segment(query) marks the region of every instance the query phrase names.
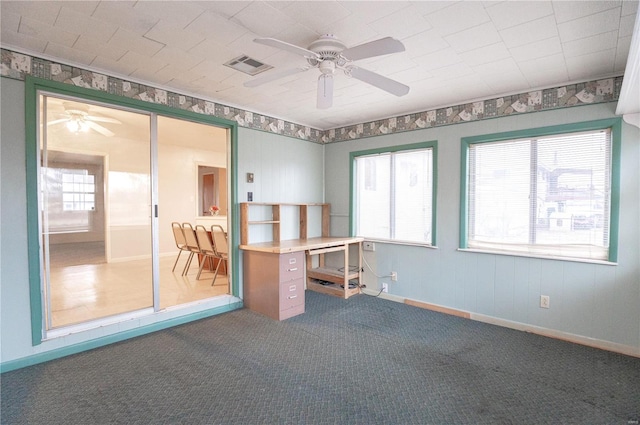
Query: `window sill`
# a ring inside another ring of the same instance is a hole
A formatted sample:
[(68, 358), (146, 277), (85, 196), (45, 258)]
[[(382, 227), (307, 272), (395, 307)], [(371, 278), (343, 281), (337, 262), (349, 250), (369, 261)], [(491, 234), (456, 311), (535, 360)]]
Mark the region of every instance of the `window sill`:
[(384, 244), (398, 245), (409, 246), (413, 246), (434, 249), (438, 249), (438, 247), (430, 244), (414, 242), (406, 241), (398, 241), (382, 239), (373, 239), (364, 237), (366, 242), (372, 242)]
[(539, 255), (520, 253), (493, 250), (485, 250), (465, 248), (458, 248), (457, 250), (461, 252), (468, 252), (495, 255), (501, 255), (519, 257), (551, 260), (573, 262), (596, 264), (600, 265), (617, 266), (619, 263), (603, 260), (587, 259), (568, 257)]

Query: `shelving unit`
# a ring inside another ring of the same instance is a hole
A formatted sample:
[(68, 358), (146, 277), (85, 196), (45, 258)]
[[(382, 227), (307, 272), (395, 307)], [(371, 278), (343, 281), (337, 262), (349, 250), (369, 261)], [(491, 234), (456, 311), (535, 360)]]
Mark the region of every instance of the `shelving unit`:
[[(256, 253), (271, 254), (272, 263), (281, 262), (283, 255), (302, 251), (306, 252), (306, 289), (347, 298), (360, 292), (358, 284), (361, 280), (361, 249), (363, 238), (347, 237), (329, 237), (330, 219), (330, 204), (320, 203), (291, 204), (287, 203), (260, 203), (248, 202), (240, 204), (241, 249), (245, 251), (245, 266), (250, 263)], [(286, 206), (299, 208), (299, 239), (281, 240), (281, 209)], [(250, 289), (244, 294), (250, 298), (260, 292), (255, 289), (257, 285), (276, 285), (260, 275), (259, 271), (245, 267), (245, 287)], [(318, 207), (322, 208), (321, 223), (321, 237), (315, 237), (309, 238), (309, 207)], [(272, 226), (272, 240), (267, 242), (252, 243), (250, 239), (250, 227), (268, 225)], [(271, 218), (260, 220), (250, 220), (250, 208), (254, 207), (271, 207)], [(344, 260), (342, 268), (330, 267), (325, 262), (325, 255), (332, 252), (342, 252)], [(349, 251), (354, 245), (358, 252), (358, 265), (356, 270), (349, 270)], [(246, 306), (256, 305), (255, 300), (249, 299)], [(348, 287), (350, 282), (354, 282), (356, 286), (352, 288)]]
[[(309, 207), (320, 207), (322, 210), (321, 235), (328, 238), (330, 225), (330, 204), (322, 203), (307, 203), (303, 204), (281, 203), (268, 203), (246, 202), (240, 204), (240, 219), (241, 245), (248, 245), (250, 238), (250, 226), (261, 225), (272, 225), (272, 242), (279, 242), (281, 239), (281, 229), (280, 225), (281, 219), (281, 211), (282, 207), (291, 206), (299, 208), (299, 214), (300, 218), (299, 225), (299, 239), (308, 239), (308, 211)], [(249, 211), (251, 206), (260, 207), (271, 207), (271, 214), (272, 216), (270, 220), (249, 220)]]

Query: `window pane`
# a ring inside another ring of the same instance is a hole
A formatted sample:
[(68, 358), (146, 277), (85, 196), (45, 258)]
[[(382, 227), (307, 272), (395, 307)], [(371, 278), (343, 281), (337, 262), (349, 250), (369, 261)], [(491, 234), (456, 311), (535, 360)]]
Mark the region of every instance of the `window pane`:
[(473, 174), (471, 180), (475, 190), (470, 193), (469, 202), (473, 213), (470, 219), (471, 238), (476, 240), (490, 242), (527, 243), (529, 239), (529, 182), (530, 144), (528, 140), (519, 142), (490, 144), (474, 146), (475, 167), (472, 167)]
[(431, 242), (432, 190), (432, 155), (431, 150), (401, 153), (395, 155), (395, 183), (394, 187), (395, 201), (395, 226), (394, 239), (408, 241)]
[(390, 182), (390, 155), (381, 155), (362, 158), (357, 161), (358, 182), (357, 195), (357, 228), (359, 234), (374, 238), (390, 239), (390, 195), (391, 191)]
[(580, 140), (574, 137), (552, 138), (538, 141), (538, 191), (541, 204), (538, 209), (538, 220), (539, 226), (538, 243), (607, 245), (608, 214), (603, 211), (608, 203), (607, 176), (607, 140), (600, 132), (590, 136), (580, 135)]
[(611, 135), (609, 129), (591, 132), (573, 133), (528, 140), (516, 140), (473, 144), (469, 146), (468, 183), (468, 246), (474, 248), (604, 260), (608, 259), (610, 205), (611, 155)]
[(432, 226), (433, 204), (433, 148), (426, 148), (364, 156), (356, 158), (356, 235), (374, 239), (433, 244)]

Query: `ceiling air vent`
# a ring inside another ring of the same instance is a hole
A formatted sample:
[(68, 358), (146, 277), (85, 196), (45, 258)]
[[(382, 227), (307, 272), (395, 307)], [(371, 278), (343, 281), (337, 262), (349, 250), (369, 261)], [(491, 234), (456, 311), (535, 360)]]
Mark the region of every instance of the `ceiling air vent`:
[(263, 63), (257, 60), (251, 58), (245, 55), (233, 59), (224, 64), (224, 65), (253, 76), (272, 68), (274, 67)]

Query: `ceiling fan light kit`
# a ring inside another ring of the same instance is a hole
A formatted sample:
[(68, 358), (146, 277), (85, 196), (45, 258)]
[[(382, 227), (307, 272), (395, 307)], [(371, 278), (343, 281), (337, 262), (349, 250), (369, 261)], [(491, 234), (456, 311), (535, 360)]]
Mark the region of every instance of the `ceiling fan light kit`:
[(80, 117), (73, 117), (67, 121), (66, 124), (67, 129), (71, 132), (76, 134), (80, 132), (87, 132), (89, 129), (89, 127), (84, 119)]
[(409, 87), (397, 81), (357, 66), (352, 63), (358, 60), (405, 51), (404, 45), (397, 39), (386, 37), (346, 49), (345, 44), (333, 35), (325, 34), (310, 44), (307, 49), (273, 38), (255, 38), (254, 42), (276, 48), (305, 57), (309, 66), (275, 72), (253, 79), (244, 83), (244, 87), (255, 87), (282, 78), (314, 68), (318, 68), (321, 74), (318, 78), (317, 93), (317, 107), (322, 110), (332, 106), (333, 92), (333, 77), (337, 69), (342, 70), (347, 77), (352, 77), (397, 96), (405, 96), (409, 91)]
[(67, 102), (63, 102), (64, 110), (63, 118), (47, 122), (48, 126), (64, 123), (67, 129), (71, 132), (75, 134), (82, 132), (87, 132), (91, 129), (107, 137), (112, 137), (116, 133), (97, 123), (100, 122), (116, 124), (121, 124), (121, 122), (113, 118), (90, 115), (88, 106)]

